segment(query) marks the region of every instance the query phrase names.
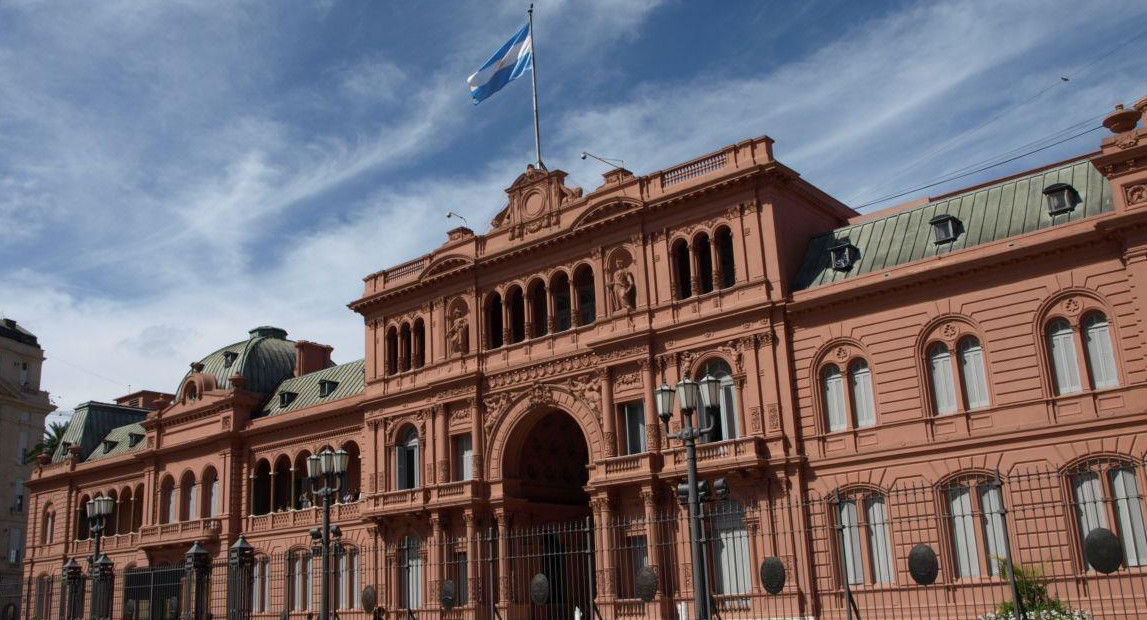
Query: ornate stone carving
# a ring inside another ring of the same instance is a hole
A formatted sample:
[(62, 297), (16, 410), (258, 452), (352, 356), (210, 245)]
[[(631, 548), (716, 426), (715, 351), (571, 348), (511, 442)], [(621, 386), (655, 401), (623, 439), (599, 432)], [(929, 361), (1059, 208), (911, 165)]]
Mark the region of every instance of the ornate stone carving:
[(1139, 184), (1130, 186), (1125, 189), (1126, 201), (1129, 206), (1147, 203), (1147, 184), (1141, 183)]
[(592, 354), (582, 354), (574, 356), (533, 365), (525, 368), (517, 369), (488, 377), (487, 384), (491, 389), (495, 389), (529, 381), (546, 378), (555, 375), (591, 367), (595, 365), (595, 360)]
[(849, 353), (847, 347), (841, 346), (836, 349), (835, 354), (838, 359), (843, 362), (848, 358)]
[(601, 397), (600, 388), (600, 379), (593, 374), (570, 378), (568, 385), (571, 392), (576, 397), (581, 399), (591, 406), (591, 409), (596, 412), (600, 410)]
[(630, 312), (636, 309), (636, 284), (634, 276), (628, 266), (628, 257), (618, 253), (613, 259), (611, 266), (610, 285), (612, 295), (613, 311), (625, 311)]
[(775, 403), (771, 403), (767, 405), (768, 426), (770, 430), (778, 430), (780, 425), (779, 410), (779, 406)]
[(469, 332), (467, 312), (463, 305), (455, 305), (452, 310), (448, 322), (447, 336), (448, 349), (451, 356), (464, 355), (468, 353), (469, 337)]
[(750, 415), (750, 421), (751, 431), (754, 433), (759, 433), (761, 429), (761, 412), (760, 407), (755, 406), (751, 408)]
[(1066, 313), (1073, 316), (1079, 313), (1082, 307), (1082, 305), (1079, 299), (1073, 297), (1066, 300), (1063, 305), (1063, 308)]
[(942, 334), (944, 338), (950, 339), (954, 338), (958, 334), (958, 330), (955, 324), (951, 323), (947, 323), (942, 330)]
[[(641, 380), (640, 373), (635, 371), (633, 372), (629, 372), (619, 373), (616, 380), (617, 385), (622, 386), (629, 386), (639, 384)], [(647, 364), (648, 364), (648, 360), (643, 360)]]

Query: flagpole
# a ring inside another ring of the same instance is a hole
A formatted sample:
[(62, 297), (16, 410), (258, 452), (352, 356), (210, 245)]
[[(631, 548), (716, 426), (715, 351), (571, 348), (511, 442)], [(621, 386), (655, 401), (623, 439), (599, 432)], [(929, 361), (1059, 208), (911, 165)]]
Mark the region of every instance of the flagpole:
[(536, 54), (534, 48), (533, 13), (533, 6), (532, 2), (528, 10), (529, 20), (531, 64), (532, 97), (533, 101), (533, 116), (535, 135), (536, 163), (538, 168), (545, 169), (541, 156), (540, 149), (540, 139), (538, 107), (537, 84), (536, 78), (537, 68)]

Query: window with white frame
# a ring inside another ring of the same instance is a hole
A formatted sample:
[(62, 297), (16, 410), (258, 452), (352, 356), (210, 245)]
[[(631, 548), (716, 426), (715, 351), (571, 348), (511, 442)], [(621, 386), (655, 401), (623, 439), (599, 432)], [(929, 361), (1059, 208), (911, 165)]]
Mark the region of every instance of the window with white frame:
[(646, 428), (643, 401), (634, 401), (622, 404), (618, 406), (624, 419), (626, 454), (637, 454), (646, 452)]
[(1082, 390), (1081, 376), (1077, 359), (1072, 326), (1064, 319), (1057, 319), (1048, 324), (1047, 333), (1049, 355), (1053, 369), (1055, 393), (1061, 395), (1078, 392)]
[(953, 413), (957, 410), (956, 392), (954, 382), (954, 372), (950, 350), (944, 343), (936, 342), (928, 348), (928, 357), (931, 379), (933, 403), (937, 414), (941, 415)]
[(852, 585), (876, 583), (891, 583), (893, 578), (891, 555), (891, 541), (888, 527), (886, 502), (883, 495), (876, 493), (852, 494), (840, 500), (836, 510), (836, 515), (840, 526), (839, 533), (840, 556), (843, 566), (842, 576)]
[(1117, 386), (1119, 382), (1110, 329), (1106, 316), (1098, 312), (1091, 312), (1084, 317), (1081, 326), (1085, 346), (1084, 350), (1093, 388), (1097, 389)]
[(402, 609), (417, 609), (421, 607), (422, 597), (422, 573), (421, 542), (417, 537), (407, 536), (403, 540), (399, 550), (399, 582), (400, 605)]
[(252, 611), (257, 612), (268, 612), (270, 595), (269, 558), (263, 558), (257, 558), (252, 568)]
[(1144, 516), (1144, 499), (1140, 494), (1136, 468), (1130, 464), (1115, 463), (1108, 466), (1095, 466), (1073, 473), (1071, 477), (1076, 517), (1079, 528), (1080, 544), (1092, 530), (1099, 528), (1111, 529), (1116, 532), (1123, 546), (1124, 564), (1129, 567), (1147, 565), (1147, 528)]
[(727, 499), (716, 502), (710, 514), (712, 518), (713, 540), (714, 587), (716, 593), (726, 595), (747, 594), (751, 585), (753, 561), (749, 552), (749, 540), (744, 518), (744, 506), (736, 500)]
[(285, 586), (288, 599), (287, 606), (290, 611), (307, 611), (313, 608), (312, 556), (308, 550), (298, 550), (293, 552), (288, 556), (287, 565), (288, 572)]
[(736, 438), (739, 434), (737, 414), (736, 389), (730, 366), (724, 360), (714, 359), (705, 364), (696, 377), (698, 381), (706, 375), (710, 375), (720, 380), (720, 396), (718, 406), (707, 409), (702, 406), (698, 421), (701, 429), (713, 423), (713, 429), (706, 438), (702, 438), (703, 442), (721, 441)]
[(358, 601), (356, 594), (359, 590), (359, 579), (360, 573), (358, 565), (359, 556), (356, 549), (351, 548), (338, 555), (336, 580), (338, 588), (335, 599), (339, 609), (357, 609)]
[(847, 430), (847, 413), (846, 398), (842, 373), (836, 365), (828, 365), (822, 372), (822, 388), (827, 418), (829, 432)]
[(419, 450), (419, 438), (416, 429), (409, 428), (401, 438), (399, 444), (396, 448), (396, 490), (403, 490), (413, 489), (419, 487), (419, 471), (420, 467)]
[(836, 364), (825, 365), (820, 374), (820, 390), (827, 420), (827, 430), (831, 432), (842, 431), (850, 428), (866, 428), (876, 424), (875, 399), (871, 369), (866, 360), (859, 358), (848, 364), (847, 386), (845, 375)]
[(460, 480), (464, 481), (473, 479), (473, 466), (472, 437), (469, 433), (456, 436), (454, 441), (455, 451), (455, 462), (456, 480)]
[(960, 363), (960, 374), (966, 406), (969, 410), (990, 406), (990, 401), (982, 346), (977, 338), (969, 336), (962, 339), (958, 344)]
[(992, 481), (984, 481), (979, 483), (955, 484), (946, 490), (947, 515), (953, 548), (953, 571), (957, 578), (978, 577), (985, 575), (1000, 576), (998, 559), (1004, 555), (1005, 536), (1000, 486)]
[(854, 413), (854, 422), (856, 427), (860, 428), (873, 426), (876, 421), (873, 389), (870, 370), (866, 361), (862, 359), (857, 359), (849, 366), (849, 380)]

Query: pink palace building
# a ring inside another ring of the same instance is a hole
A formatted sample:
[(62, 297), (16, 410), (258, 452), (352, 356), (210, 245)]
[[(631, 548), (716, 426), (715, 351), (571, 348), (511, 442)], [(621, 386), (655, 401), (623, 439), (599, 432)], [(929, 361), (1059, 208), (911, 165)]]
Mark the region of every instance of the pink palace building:
[[(848, 598), (871, 617), (977, 617), (1010, 598), (999, 560), (1037, 567), (1051, 596), (1097, 617), (1130, 617), (1146, 610), (1147, 372), (1147, 135), (1143, 101), (1110, 114), (1099, 150), (959, 191), (863, 215), (810, 184), (775, 158), (771, 138), (750, 139), (643, 177), (615, 168), (591, 191), (565, 185), (566, 173), (529, 167), (506, 189), (506, 203), (483, 235), (458, 227), (426, 255), (365, 276), (362, 296), (348, 304), (364, 324), (365, 359), (336, 364), (330, 347), (262, 326), (193, 361), (172, 394), (143, 392), (80, 407), (57, 454), (42, 459), (29, 481), (25, 618), (55, 616), (51, 584), (67, 561), (93, 552), (84, 503), (100, 495), (116, 501), (101, 546), (120, 572), (116, 617), (164, 618), (164, 609), (126, 605), (133, 570), (179, 565), (194, 542), (222, 562), (241, 535), (255, 550), (254, 616), (308, 618), (319, 604), (309, 531), (321, 518), (306, 490), (305, 458), (326, 447), (348, 451), (351, 465), (331, 517), (341, 530), (344, 551), (335, 563), (332, 589), (340, 616), (368, 615), (358, 594), (370, 584), (385, 617), (454, 618), (559, 618), (594, 607), (602, 619), (693, 617), (694, 571), (677, 485), (685, 478), (685, 451), (658, 419), (655, 389), (685, 377), (719, 379), (719, 402), (697, 414), (712, 430), (696, 450), (702, 479), (725, 478), (729, 495), (708, 503), (708, 571), (715, 614), (725, 618), (845, 617)], [(586, 524), (587, 569), (559, 557), (580, 548), (556, 535), (516, 551), (515, 534)], [(1084, 539), (1098, 527), (1116, 534), (1119, 569), (1108, 575), (1090, 566)], [(938, 556), (939, 577), (928, 587), (914, 582), (907, 557), (921, 543)], [(551, 601), (566, 600), (564, 611), (540, 612), (527, 586), (534, 572), (549, 573)], [(776, 595), (765, 590), (759, 568), (766, 558), (779, 558), (787, 579)], [(657, 577), (657, 592), (648, 602), (637, 593), (636, 574), (647, 566)], [(452, 609), (439, 600), (447, 579), (458, 590)], [(576, 599), (583, 580), (593, 594)]]

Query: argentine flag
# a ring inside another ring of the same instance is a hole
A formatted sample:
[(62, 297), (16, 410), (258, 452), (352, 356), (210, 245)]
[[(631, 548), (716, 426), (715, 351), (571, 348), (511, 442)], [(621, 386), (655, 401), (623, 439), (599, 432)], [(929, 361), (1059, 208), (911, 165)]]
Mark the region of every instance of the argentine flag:
[(467, 79), (473, 102), (476, 105), (501, 89), (510, 82), (516, 79), (532, 68), (532, 42), (529, 24), (526, 24), (508, 41), (476, 72)]

